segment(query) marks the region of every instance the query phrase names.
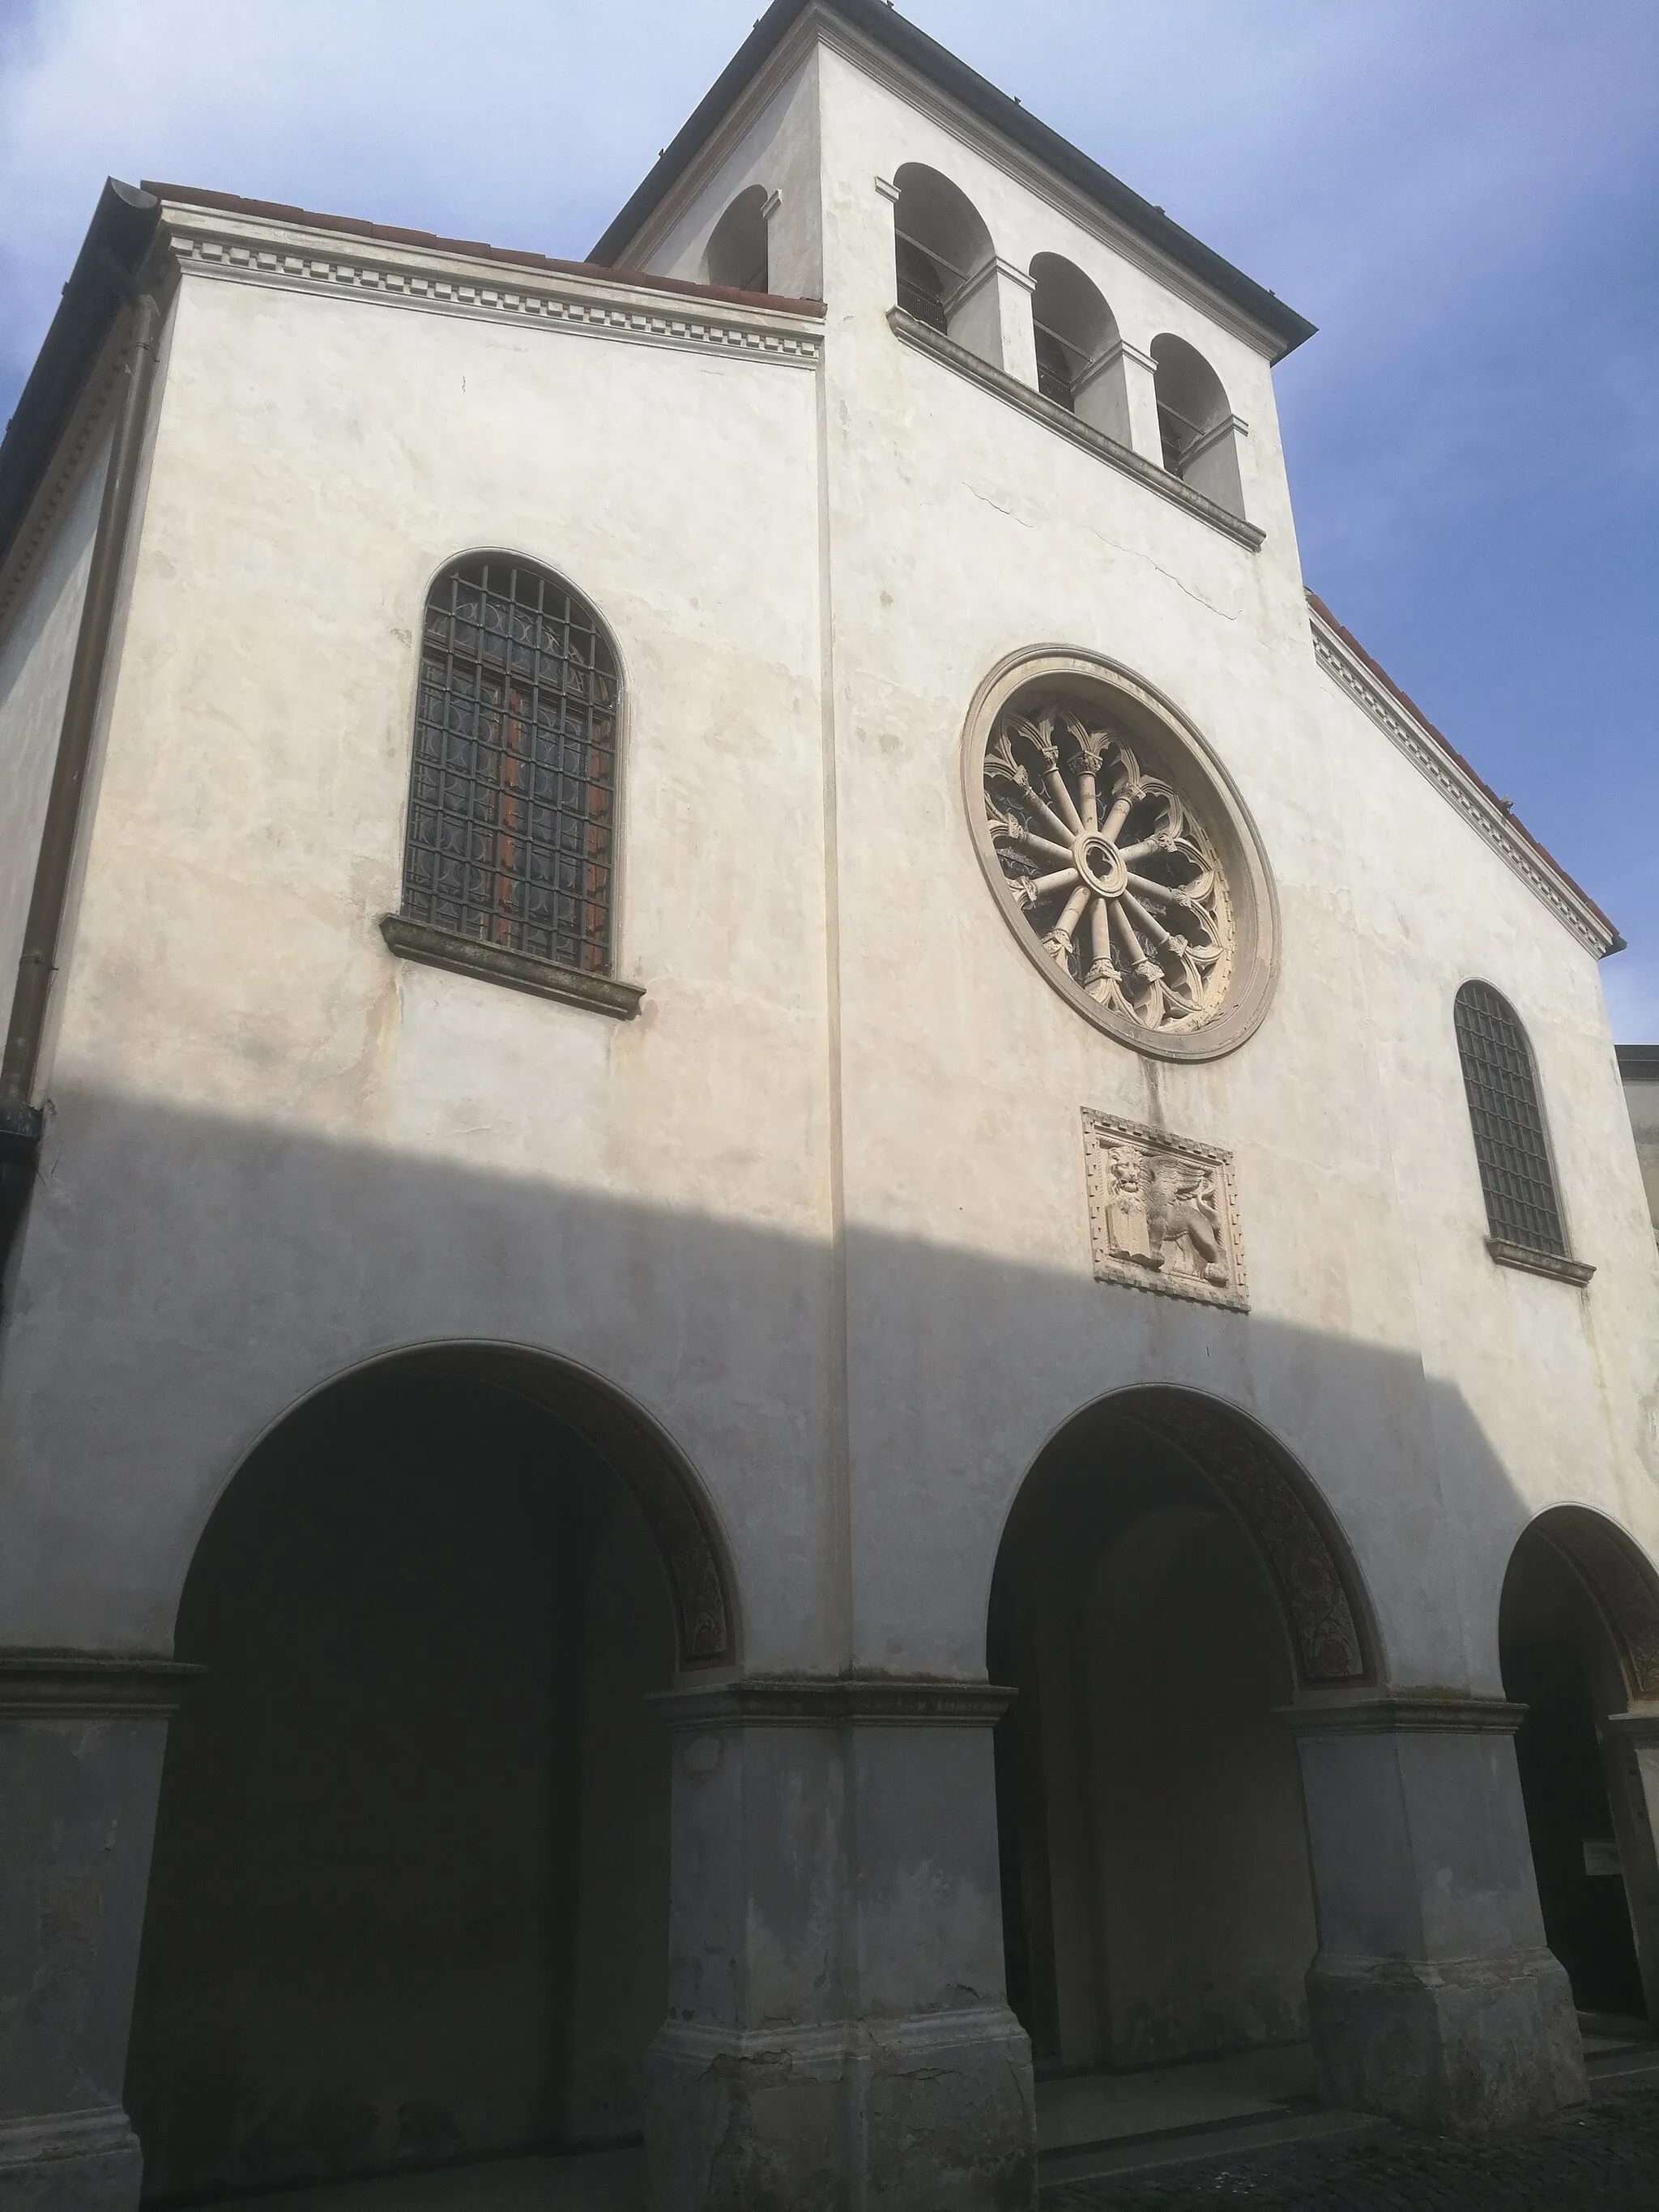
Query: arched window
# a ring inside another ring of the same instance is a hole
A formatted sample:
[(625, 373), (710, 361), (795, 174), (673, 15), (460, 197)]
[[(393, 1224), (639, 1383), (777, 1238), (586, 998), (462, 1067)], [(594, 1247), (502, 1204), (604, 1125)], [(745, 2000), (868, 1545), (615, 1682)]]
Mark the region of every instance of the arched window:
[(1463, 983), (1455, 1001), (1455, 1026), (1491, 1236), (1498, 1243), (1565, 1260), (1566, 1248), (1528, 1042), (1515, 1011), (1497, 991), (1480, 981)]
[(1063, 257), (1044, 252), (1033, 258), (1030, 272), (1034, 283), (1032, 306), (1039, 391), (1046, 397), (1128, 442), (1116, 427), (1116, 410), (1111, 422), (1101, 421), (1090, 405), (1090, 395), (1101, 374), (1103, 358), (1117, 342), (1117, 326), (1105, 300), (1088, 276)]
[(750, 292), (766, 293), (769, 288), (769, 242), (765, 210), (768, 196), (765, 187), (757, 185), (740, 191), (723, 214), (710, 235), (705, 254), (706, 281), (714, 285)]
[(1002, 367), (1000, 305), (994, 283), (994, 256), (989, 233), (969, 199), (944, 175), (921, 164), (905, 164), (896, 171), (895, 218), (897, 299), (899, 306), (931, 327), (948, 334), (994, 365)]
[(1239, 428), (1218, 377), (1201, 355), (1183, 339), (1166, 334), (1154, 339), (1151, 350), (1155, 367), (1157, 407), (1164, 466), (1167, 471), (1233, 514), (1243, 517), (1242, 485), (1236, 439)]
[(611, 963), (614, 808), (619, 684), (615, 653), (594, 611), (552, 573), (506, 555), (490, 554), (459, 561), (440, 574), (428, 597), (415, 732), (402, 904), (404, 917), (454, 934), (596, 975), (608, 975)]

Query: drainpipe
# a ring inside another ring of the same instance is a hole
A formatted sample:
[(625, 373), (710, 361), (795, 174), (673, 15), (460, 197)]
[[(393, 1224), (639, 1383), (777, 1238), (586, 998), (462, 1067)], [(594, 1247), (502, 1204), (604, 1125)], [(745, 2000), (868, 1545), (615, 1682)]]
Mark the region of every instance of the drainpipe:
[(155, 367), (161, 309), (150, 293), (140, 293), (112, 253), (101, 257), (101, 273), (135, 309), (126, 369), (127, 386), (106, 471), (0, 1073), (0, 1268), (3, 1268), (33, 1179), (43, 1124), (43, 1112), (33, 1103), (52, 976), (55, 973), (120, 575), (124, 563)]

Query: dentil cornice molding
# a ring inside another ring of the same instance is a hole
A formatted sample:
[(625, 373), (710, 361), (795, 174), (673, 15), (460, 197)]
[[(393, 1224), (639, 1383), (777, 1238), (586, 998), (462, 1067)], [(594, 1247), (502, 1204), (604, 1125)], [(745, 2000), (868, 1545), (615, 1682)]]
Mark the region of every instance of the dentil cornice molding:
[(823, 356), (822, 330), (816, 319), (782, 310), (666, 293), (596, 270), (592, 276), (554, 272), (437, 247), (429, 248), (167, 201), (162, 208), (173, 254), (184, 275), (284, 290), (356, 299), (406, 310), (526, 325), (675, 349), (764, 359), (785, 366), (817, 369)]

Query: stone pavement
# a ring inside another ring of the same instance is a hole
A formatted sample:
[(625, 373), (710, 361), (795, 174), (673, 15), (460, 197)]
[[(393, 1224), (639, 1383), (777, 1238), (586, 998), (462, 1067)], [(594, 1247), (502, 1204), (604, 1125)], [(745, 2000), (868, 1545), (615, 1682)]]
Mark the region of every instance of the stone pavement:
[(1659, 2212), (1659, 2087), (1649, 2085), (1630, 2089), (1598, 2088), (1595, 2103), (1526, 2133), (1487, 2142), (1456, 2142), (1391, 2127), (1346, 2144), (1291, 2147), (1211, 2162), (1140, 2181), (1107, 2178), (1055, 2182), (1042, 2189), (1042, 2212), (1215, 2212), (1218, 2206), (1240, 2205), (1256, 2212)]

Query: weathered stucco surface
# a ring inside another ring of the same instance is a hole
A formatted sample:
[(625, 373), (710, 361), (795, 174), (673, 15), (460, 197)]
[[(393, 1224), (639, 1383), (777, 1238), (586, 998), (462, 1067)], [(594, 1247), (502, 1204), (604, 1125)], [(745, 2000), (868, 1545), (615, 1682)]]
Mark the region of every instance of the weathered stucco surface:
[[(627, 1399), (675, 1448), (728, 1561), (735, 1648), (722, 1676), (905, 1678), (907, 1707), (722, 1708), (676, 1732), (669, 2028), (653, 2056), (660, 2203), (835, 2202), (842, 2094), (855, 2099), (875, 2205), (946, 2181), (963, 2203), (1023, 2203), (1032, 2177), (1028, 2053), (1003, 1999), (989, 1709), (933, 1713), (918, 1680), (983, 1682), (991, 1583), (1015, 1498), (1046, 1444), (1085, 1407), (1149, 1382), (1224, 1401), (1278, 1443), (1352, 1560), (1376, 1690), (1500, 1696), (1498, 1601), (1516, 1539), (1549, 1505), (1592, 1506), (1659, 1556), (1659, 1273), (1591, 952), (1316, 662), (1278, 435), (1268, 336), (931, 101), (830, 41), (766, 85), (640, 241), (635, 264), (696, 279), (714, 224), (739, 190), (767, 187), (773, 291), (828, 301), (817, 317), (570, 280), (582, 313), (529, 313), (501, 266), (293, 236), (276, 222), (169, 209), (182, 270), (108, 712), (108, 738), (42, 1085), (47, 1131), (4, 1338), (0, 1644), (164, 1652), (200, 1535), (247, 1455), (314, 1394), (380, 1357), (420, 1346), (506, 1344)], [(1543, 1950), (1508, 1741), (1462, 1704), (1413, 1735), (1394, 1711), (1302, 1741), (1303, 1851), (1292, 1750), (1267, 1719), (1283, 1655), (1240, 1600), (1237, 1729), (1185, 1739), (1189, 1763), (1113, 1842), (1076, 1849), (1077, 1880), (1125, 1966), (1109, 1998), (1073, 1991), (1075, 2047), (1131, 2057), (1296, 2033), (1317, 1898), (1332, 2083), (1456, 2125), (1574, 2093), (1564, 1987)], [(1049, 647), (1104, 655), (1167, 697), (1224, 765), (1256, 830), (1278, 897), (1282, 960), (1266, 1018), (1239, 1049), (1204, 1063), (1160, 1062), (1101, 1034), (1038, 978), (980, 874), (959, 768), (969, 702), (1006, 655)], [(546, 565), (592, 602), (617, 646), (624, 690), (615, 974), (646, 994), (628, 1021), (393, 958), (376, 924), (398, 905), (422, 608), (445, 563), (486, 550)], [(893, 332), (894, 174), (918, 162), (951, 179), (980, 211), (1011, 291), (1038, 253), (1062, 253), (1096, 282), (1137, 360), (1167, 334), (1198, 348), (1225, 388), (1251, 544)], [(1242, 1314), (1094, 1279), (1080, 1131), (1085, 1106), (1230, 1152), (1251, 1303)], [(1493, 1263), (1451, 1021), (1454, 994), (1478, 976), (1510, 1000), (1531, 1038), (1571, 1251), (1596, 1269), (1583, 1290)], [(86, 495), (0, 650), (5, 787), (21, 852), (37, 809), (90, 522)], [(1182, 1711), (1201, 1686), (1167, 1653), (1141, 1711), (1111, 1704), (1131, 1608), (1106, 1566), (1087, 1643), (1096, 1765), (1154, 1774), (1153, 1711)], [(1202, 1892), (1190, 1953), (1137, 1951), (1123, 1901), (1154, 1860)], [(1249, 1770), (1260, 1863), (1222, 1870), (1182, 1836)], [(1202, 1524), (1171, 1587), (1224, 1608), (1230, 1526)], [(1414, 2055), (1379, 2088), (1379, 2006)], [(626, 2097), (597, 2052), (577, 2101)]]
[(39, 848), (107, 462), (107, 437), (82, 463), (35, 564), (35, 573), (0, 631), (0, 725), (5, 738), (0, 750), (0, 977), (8, 994), (16, 974)]
[(1659, 1072), (1646, 1063), (1637, 1072), (1626, 1073), (1623, 1085), (1644, 1184), (1656, 1233), (1659, 1237)]

